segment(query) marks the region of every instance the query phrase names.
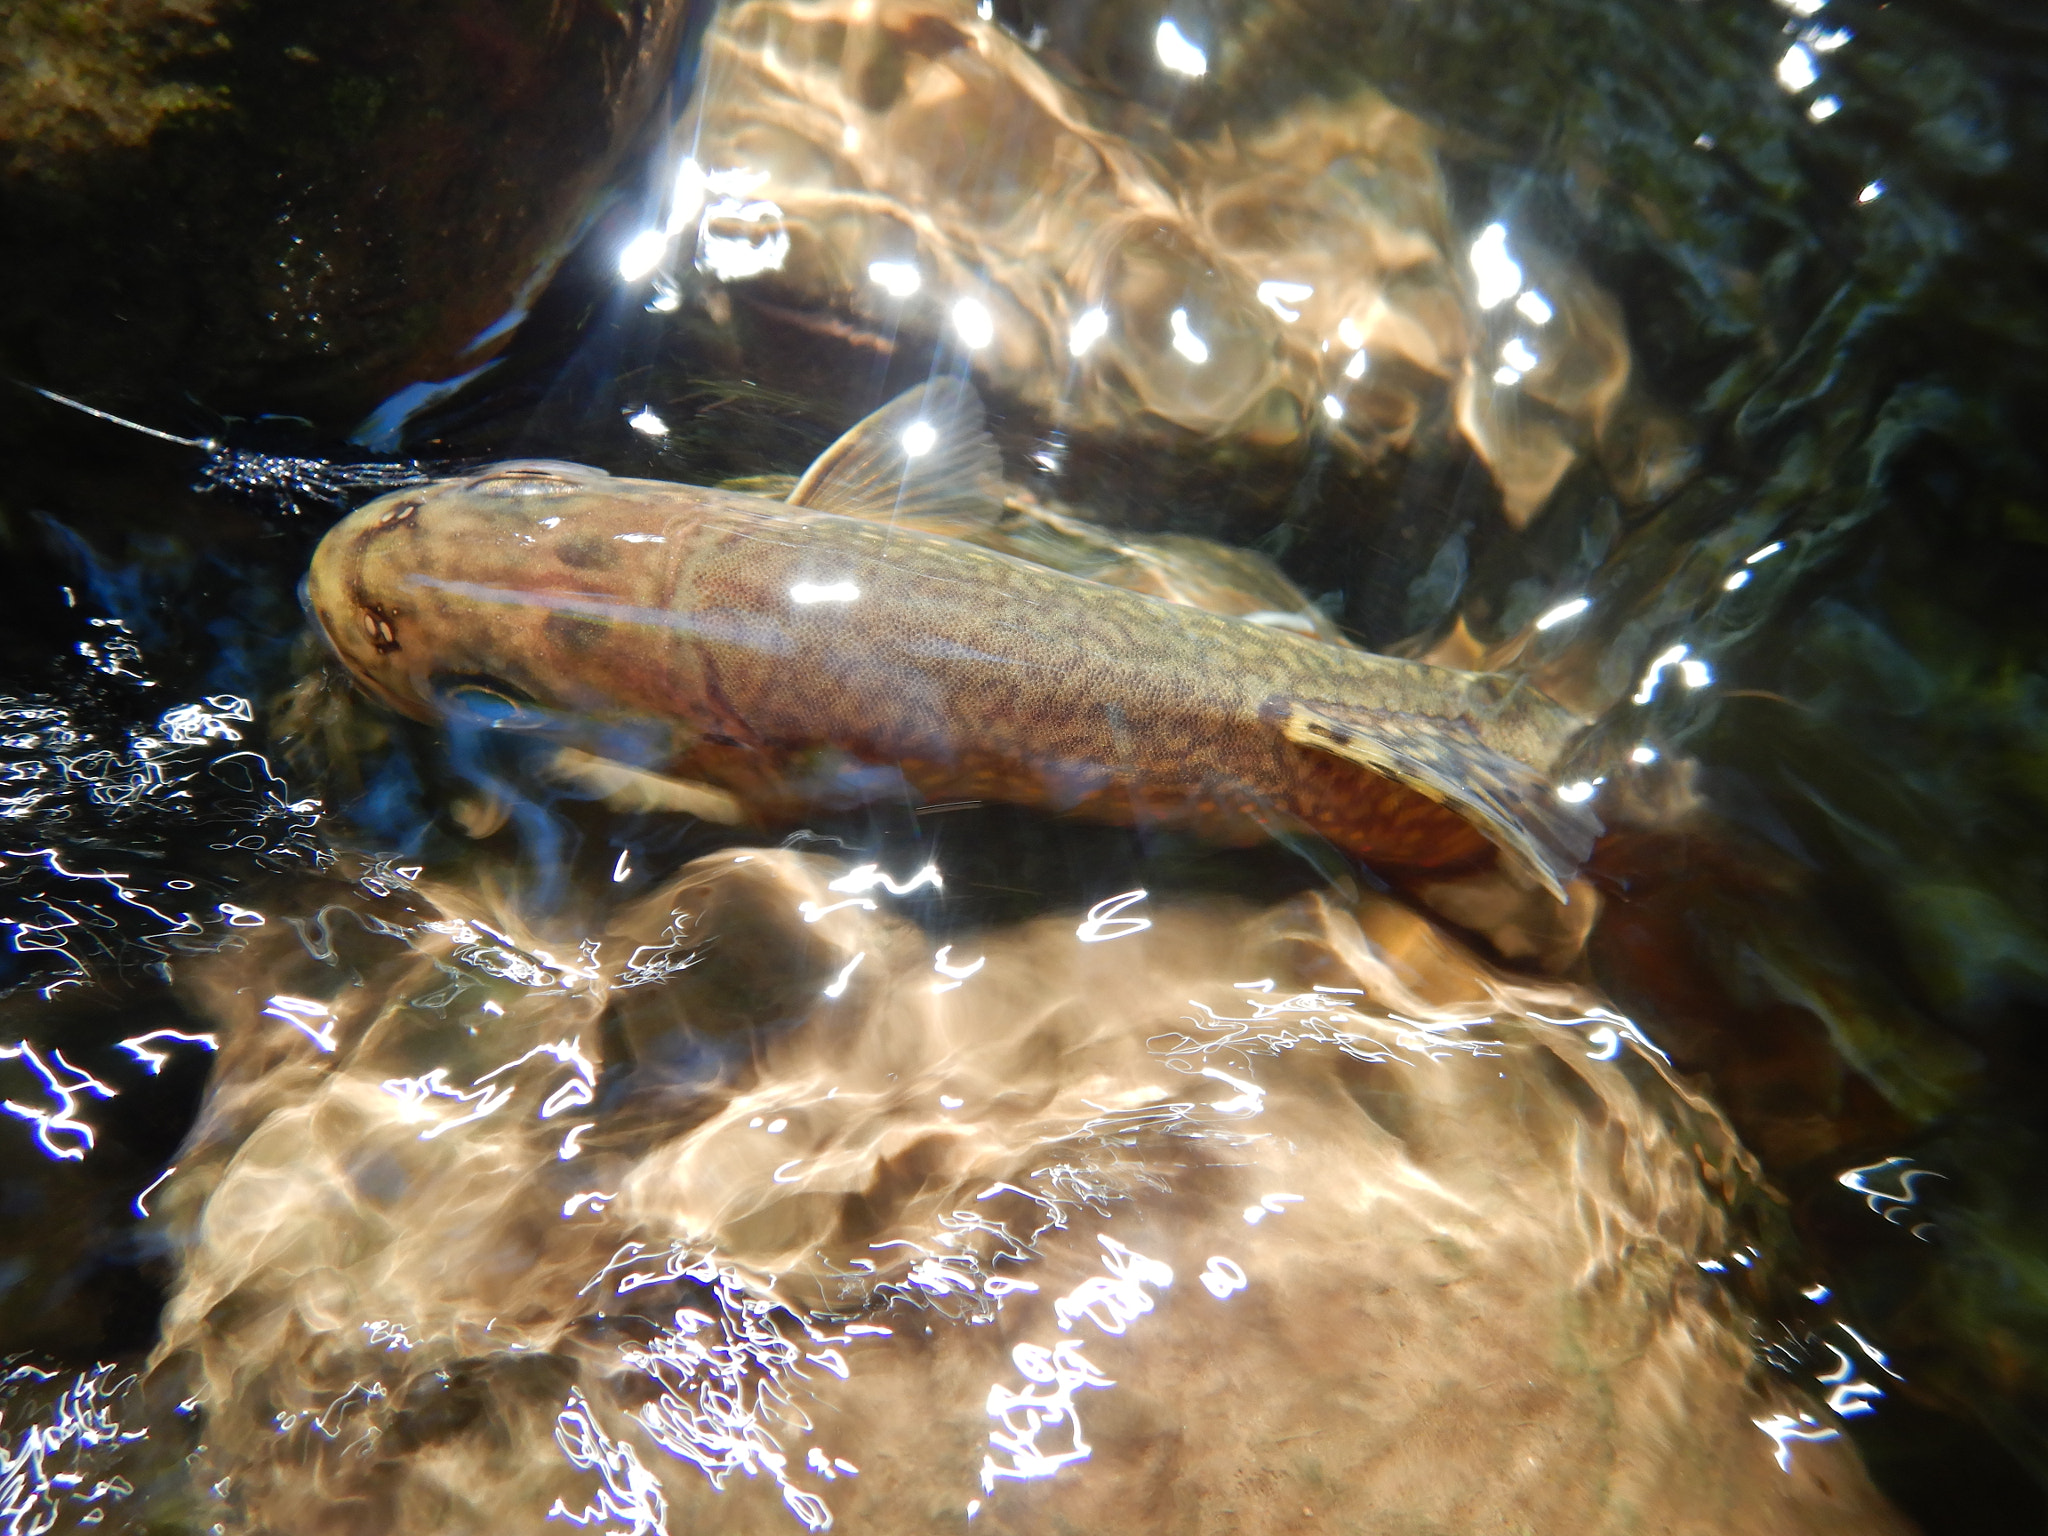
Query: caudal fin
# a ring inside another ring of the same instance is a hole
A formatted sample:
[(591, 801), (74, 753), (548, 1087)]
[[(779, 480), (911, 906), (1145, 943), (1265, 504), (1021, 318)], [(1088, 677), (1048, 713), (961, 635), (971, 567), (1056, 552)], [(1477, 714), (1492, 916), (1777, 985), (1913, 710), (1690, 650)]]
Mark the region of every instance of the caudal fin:
[(1565, 885), (1588, 856), (1603, 826), (1589, 810), (1563, 801), (1543, 774), (1487, 745), (1473, 729), (1460, 720), (1359, 706), (1294, 700), (1288, 703), (1282, 729), (1290, 741), (1346, 759), (1453, 809), (1563, 901)]

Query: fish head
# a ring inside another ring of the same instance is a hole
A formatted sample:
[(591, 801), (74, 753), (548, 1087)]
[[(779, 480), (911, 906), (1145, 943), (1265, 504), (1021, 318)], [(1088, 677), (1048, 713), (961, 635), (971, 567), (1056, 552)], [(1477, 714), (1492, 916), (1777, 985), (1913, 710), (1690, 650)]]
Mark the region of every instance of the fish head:
[[(657, 535), (615, 531), (623, 509), (645, 508), (649, 491), (659, 490), (664, 527), (687, 525), (691, 502), (686, 487), (650, 487), (577, 464), (539, 460), (500, 463), (469, 477), (440, 481), (383, 496), (341, 519), (324, 537), (311, 562), (303, 600), (335, 654), (364, 692), (399, 712), (428, 723), (513, 728), (546, 726), (606, 712), (614, 702), (592, 684), (602, 666), (565, 666), (566, 636), (582, 644), (585, 658), (603, 627), (577, 615), (578, 608), (659, 602), (663, 551), (618, 543), (622, 539), (666, 543)], [(645, 515), (626, 526), (649, 526)]]

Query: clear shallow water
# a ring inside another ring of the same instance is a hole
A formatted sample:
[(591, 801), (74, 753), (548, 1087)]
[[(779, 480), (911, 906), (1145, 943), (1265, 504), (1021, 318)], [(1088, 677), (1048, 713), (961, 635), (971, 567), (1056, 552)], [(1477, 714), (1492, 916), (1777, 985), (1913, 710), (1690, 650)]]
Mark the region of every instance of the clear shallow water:
[[(587, 232), (487, 374), (406, 416), (484, 355), (393, 368), (329, 336), (318, 388), (284, 373), (305, 333), (280, 322), (241, 376), (191, 337), (123, 364), (52, 340), (121, 319), (120, 305), (9, 332), (14, 372), (233, 451), (360, 459), (357, 437), (439, 469), (517, 453), (775, 491), (851, 420), (932, 371), (968, 371), (990, 395), (1016, 515), (1261, 548), (1301, 590), (1270, 612), (1414, 656), (1519, 670), (1598, 723), (1563, 782), (1607, 821), (1578, 924), (1484, 876), (1380, 892), (1316, 849), (1234, 851), (975, 806), (841, 810), (791, 842), (587, 802), (354, 705), (302, 635), (294, 586), (349, 477), (225, 457), (214, 490), (187, 491), (204, 455), (21, 399), (9, 421), (17, 574), (7, 723), (11, 953), (9, 1442), (20, 1520), (191, 1529), (448, 1529), (582, 1519), (594, 1528), (1123, 1524), (1143, 1529), (1460, 1528), (1495, 1514), (1533, 1528), (1884, 1529), (1886, 1494), (1929, 1530), (2031, 1517), (2033, 1012), (2041, 973), (2032, 809), (2034, 462), (2023, 428), (2037, 235), (2021, 195), (2035, 42), (2010, 17), (1603, 7), (1386, 15), (1038, 13), (749, 6), (721, 12), (598, 204), (564, 195), (555, 227)], [(1062, 557), (1142, 575), (1147, 547), (1069, 532)], [(13, 190), (62, 241), (79, 226), (48, 181)], [(529, 306), (510, 279), (460, 305), (493, 316)]]

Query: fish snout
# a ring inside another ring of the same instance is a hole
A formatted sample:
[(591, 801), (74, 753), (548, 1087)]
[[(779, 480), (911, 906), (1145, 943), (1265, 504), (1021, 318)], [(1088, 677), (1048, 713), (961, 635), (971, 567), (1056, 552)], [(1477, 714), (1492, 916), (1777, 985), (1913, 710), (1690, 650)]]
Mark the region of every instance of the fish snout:
[(406, 660), (401, 607), (377, 580), (395, 540), (409, 545), (421, 532), (433, 500), (432, 488), (415, 488), (383, 497), (361, 508), (330, 529), (317, 548), (301, 590), (301, 600), (333, 652), (364, 690), (407, 713), (419, 713), (419, 705), (408, 698), (401, 672)]

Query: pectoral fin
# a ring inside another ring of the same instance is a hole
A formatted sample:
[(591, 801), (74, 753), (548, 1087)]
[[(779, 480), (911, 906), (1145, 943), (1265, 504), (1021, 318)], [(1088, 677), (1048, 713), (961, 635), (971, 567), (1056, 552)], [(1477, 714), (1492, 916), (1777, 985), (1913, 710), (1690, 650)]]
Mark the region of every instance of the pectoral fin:
[(788, 496), (789, 504), (844, 515), (915, 523), (929, 530), (965, 535), (1001, 516), (1001, 460), (986, 427), (980, 399), (972, 386), (955, 379), (937, 379), (904, 393), (851, 428), (816, 460)]
[(1544, 775), (1486, 745), (1470, 727), (1455, 719), (1320, 702), (1289, 701), (1283, 729), (1289, 740), (1346, 759), (1400, 783), (1456, 811), (1541, 882), (1560, 901), (1566, 900), (1564, 884), (1584, 861), (1603, 827), (1589, 810), (1562, 801)]
[(746, 820), (744, 810), (734, 796), (709, 784), (670, 777), (573, 748), (562, 748), (547, 766), (548, 776), (620, 811), (659, 811), (683, 813), (728, 826)]

